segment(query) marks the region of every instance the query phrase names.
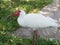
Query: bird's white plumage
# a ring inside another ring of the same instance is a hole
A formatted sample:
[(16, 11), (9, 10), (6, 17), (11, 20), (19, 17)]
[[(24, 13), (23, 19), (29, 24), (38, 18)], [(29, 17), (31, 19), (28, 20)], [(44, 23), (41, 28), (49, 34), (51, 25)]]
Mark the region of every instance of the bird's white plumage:
[(47, 16), (46, 18), (52, 21), (57, 22), (59, 22), (57, 20), (53, 19), (52, 18)]
[(53, 26), (52, 27), (56, 26), (54, 27), (58, 26), (57, 20), (51, 19), (53, 18), (43, 16), (42, 14), (36, 14), (38, 13), (33, 14), (35, 13), (25, 14), (25, 12), (23, 12), (18, 18), (17, 20), (19, 24), (20, 25), (24, 27), (37, 28), (41, 28)]

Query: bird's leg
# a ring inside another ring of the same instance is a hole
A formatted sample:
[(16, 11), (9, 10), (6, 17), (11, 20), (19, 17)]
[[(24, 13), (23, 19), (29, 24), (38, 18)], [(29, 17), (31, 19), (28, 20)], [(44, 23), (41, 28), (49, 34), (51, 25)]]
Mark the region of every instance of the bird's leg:
[(37, 39), (38, 35), (37, 30), (34, 30), (33, 33), (33, 45), (39, 45), (37, 43)]
[(56, 31), (60, 31), (60, 26), (57, 27), (58, 30)]
[(59, 29), (60, 29), (60, 26), (56, 27)]

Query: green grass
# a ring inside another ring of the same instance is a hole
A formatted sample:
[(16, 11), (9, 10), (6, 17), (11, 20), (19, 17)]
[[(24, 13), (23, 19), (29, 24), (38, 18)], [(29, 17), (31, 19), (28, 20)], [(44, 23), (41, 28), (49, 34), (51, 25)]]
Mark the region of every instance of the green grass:
[[(35, 0), (35, 1), (31, 0), (27, 2), (26, 0), (11, 0), (9, 1), (9, 0), (0, 0), (0, 45), (32, 45), (32, 41), (33, 41), (33, 39), (28, 39), (23, 37), (23, 38), (19, 38), (17, 36), (11, 35), (11, 32), (15, 31), (17, 28), (19, 28), (19, 26), (17, 22), (17, 17), (10, 16), (9, 18), (6, 17), (11, 14), (12, 12), (15, 12), (18, 7), (18, 9), (22, 10), (22, 9), (25, 10), (28, 13), (34, 12), (34, 13), (37, 12), (42, 9), (42, 8), (49, 4), (52, 3), (52, 0)], [(53, 40), (51, 41), (51, 40), (46, 40), (39, 37), (37, 42), (38, 42), (38, 45), (60, 45), (60, 41), (57, 40)], [(7, 18), (7, 19), (6, 18)], [(6, 20), (5, 19), (6, 19)]]
[[(32, 39), (23, 38), (25, 37), (21, 38), (16, 37), (18, 36), (10, 35), (10, 33), (0, 31), (0, 45), (33, 45), (33, 39), (31, 38)], [(52, 41), (48, 39), (49, 40), (43, 39), (40, 37), (38, 37), (37, 44), (40, 45), (60, 45), (60, 41), (56, 40), (52, 40)]]
[(15, 9), (18, 8), (21, 10), (23, 9), (24, 10), (28, 13), (33, 12), (38, 12), (36, 11), (40, 10), (45, 6), (51, 3), (53, 1), (51, 0), (36, 0), (38, 1), (34, 0), (36, 1), (31, 0), (27, 2), (26, 0), (9, 0), (11, 1), (7, 0), (0, 0), (0, 30), (3, 31), (7, 31), (11, 32), (15, 30), (17, 30), (15, 29), (19, 27), (19, 26), (17, 22), (17, 17), (12, 17), (11, 15), (8, 19), (7, 17), (7, 20), (5, 20), (8, 15), (17, 10)]

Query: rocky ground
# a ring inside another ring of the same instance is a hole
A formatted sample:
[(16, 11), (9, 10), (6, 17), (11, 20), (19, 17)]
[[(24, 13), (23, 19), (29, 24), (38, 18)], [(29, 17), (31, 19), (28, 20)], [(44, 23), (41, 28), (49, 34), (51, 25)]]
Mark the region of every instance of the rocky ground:
[[(59, 20), (60, 16), (60, 0), (53, 0), (53, 3), (45, 7), (40, 11), (38, 12), (46, 16), (49, 16), (53, 18), (54, 19)], [(49, 38), (60, 39), (60, 32), (59, 30), (58, 32), (56, 27), (47, 27), (49, 28), (37, 29), (38, 30), (38, 34), (42, 37), (45, 38)], [(18, 36), (21, 37), (28, 37), (28, 38), (32, 37), (33, 30), (28, 28), (20, 28), (16, 30), (13, 34)]]

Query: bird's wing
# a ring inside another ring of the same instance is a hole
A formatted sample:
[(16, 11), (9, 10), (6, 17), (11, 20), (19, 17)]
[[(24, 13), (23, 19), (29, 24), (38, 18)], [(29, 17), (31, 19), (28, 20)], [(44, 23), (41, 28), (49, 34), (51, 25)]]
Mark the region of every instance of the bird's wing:
[(52, 18), (47, 16), (46, 18), (54, 22), (58, 22), (58, 21)]
[(46, 17), (40, 14), (27, 14), (27, 15), (23, 17), (25, 18), (22, 19), (24, 23), (24, 26), (33, 27), (44, 27), (53, 26), (57, 26), (58, 24), (59, 23), (55, 23), (57, 22), (53, 19), (49, 17)]

